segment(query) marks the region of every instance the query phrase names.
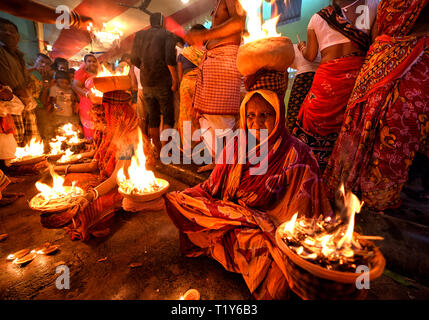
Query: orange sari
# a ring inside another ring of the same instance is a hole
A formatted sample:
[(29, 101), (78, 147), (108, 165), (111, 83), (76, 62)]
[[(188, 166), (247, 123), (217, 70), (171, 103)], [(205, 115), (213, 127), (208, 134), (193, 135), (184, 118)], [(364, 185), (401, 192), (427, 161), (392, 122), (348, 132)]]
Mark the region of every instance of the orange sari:
[[(266, 90), (256, 90), (247, 94), (241, 106), (241, 128), (246, 130), (246, 104), (253, 95), (257, 93), (261, 95), (272, 105), (276, 112), (276, 122), (275, 129), (264, 143), (268, 143), (269, 147), (267, 172), (260, 175), (252, 175), (250, 171), (259, 165), (251, 165), (252, 161), (248, 161), (244, 164), (218, 164), (207, 181), (192, 188), (187, 189), (182, 192), (173, 192), (166, 195), (167, 213), (180, 231), (181, 249), (188, 257), (207, 255), (218, 261), (228, 271), (241, 273), (251, 293), (258, 299), (283, 299), (288, 297), (287, 273), (284, 266), (283, 256), (275, 241), (275, 232), (277, 227), (297, 212), (312, 217), (331, 214), (330, 204), (325, 196), (319, 176), (320, 172), (316, 160), (307, 146), (289, 134), (285, 126), (285, 109), (276, 93)], [(231, 143), (225, 149), (232, 147), (237, 161), (238, 143)], [(249, 153), (249, 159), (256, 155), (258, 146)]]

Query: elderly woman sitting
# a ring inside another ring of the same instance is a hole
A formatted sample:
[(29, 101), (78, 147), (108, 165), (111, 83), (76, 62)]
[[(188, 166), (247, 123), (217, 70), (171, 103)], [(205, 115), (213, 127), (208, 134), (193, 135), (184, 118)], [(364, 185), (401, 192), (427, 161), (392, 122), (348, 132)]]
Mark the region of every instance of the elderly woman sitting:
[[(286, 86), (284, 74), (276, 72), (267, 72), (261, 77), (257, 77), (246, 85), (249, 91), (242, 103), (240, 111), (242, 133), (252, 129), (257, 142), (256, 146), (247, 156), (245, 161), (238, 161), (237, 151), (239, 146), (237, 141), (228, 145), (223, 152), (234, 151), (234, 164), (217, 164), (209, 179), (201, 184), (180, 192), (173, 192), (165, 195), (168, 214), (179, 229), (182, 252), (189, 257), (208, 255), (222, 264), (226, 270), (242, 274), (251, 293), (258, 299), (279, 299), (286, 298), (288, 294), (287, 274), (284, 265), (282, 254), (276, 244), (274, 235), (277, 227), (297, 212), (310, 217), (317, 217), (321, 215), (331, 215), (332, 211), (321, 184), (319, 167), (309, 147), (290, 135), (285, 126), (285, 107), (283, 101)], [(265, 173), (251, 174), (261, 163), (254, 165), (252, 160), (265, 146), (269, 151), (261, 161), (267, 165)], [(261, 129), (268, 130), (268, 138), (262, 137)]]

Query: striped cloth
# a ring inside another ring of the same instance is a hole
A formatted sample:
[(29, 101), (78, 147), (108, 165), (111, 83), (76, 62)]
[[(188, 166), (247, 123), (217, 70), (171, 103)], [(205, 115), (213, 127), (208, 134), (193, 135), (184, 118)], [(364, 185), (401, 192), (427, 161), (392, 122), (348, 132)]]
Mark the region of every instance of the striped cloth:
[(2, 170), (0, 170), (0, 193), (7, 187), (10, 182), (10, 181), (6, 175), (4, 174)]
[(115, 90), (117, 91), (112, 91), (104, 93), (103, 96), (103, 103), (117, 104), (126, 103), (132, 100), (132, 95), (129, 93), (125, 91), (119, 90)]
[(288, 75), (287, 71), (283, 72), (261, 69), (255, 73), (245, 78), (244, 82), (247, 91), (254, 91), (262, 89), (276, 92), (280, 99), (284, 99), (288, 84)]
[(242, 79), (236, 65), (237, 54), (239, 45), (226, 44), (228, 45), (220, 45), (205, 52), (202, 62), (199, 67), (199, 71), (196, 84), (196, 89), (193, 104), (194, 110), (204, 114), (223, 115), (238, 115), (240, 106), (240, 90)]
[(22, 114), (18, 115), (13, 114), (10, 116), (12, 116), (14, 123), (15, 127), (14, 136), (18, 146), (22, 147), (24, 146), (25, 132), (25, 128)]
[(25, 133), (24, 134), (24, 144), (29, 143), (33, 137), (37, 140), (41, 140), (40, 134), (39, 131), (37, 124), (37, 119), (34, 110), (24, 110), (22, 116), (23, 114), (23, 121)]

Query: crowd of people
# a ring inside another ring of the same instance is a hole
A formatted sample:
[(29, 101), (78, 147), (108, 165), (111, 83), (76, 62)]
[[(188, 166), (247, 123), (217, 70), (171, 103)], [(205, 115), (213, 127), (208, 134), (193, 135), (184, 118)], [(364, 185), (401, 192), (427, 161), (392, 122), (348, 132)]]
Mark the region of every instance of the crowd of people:
[[(336, 194), (342, 183), (361, 198), (368, 208), (380, 211), (398, 207), (414, 159), (427, 164), (429, 153), (429, 74), (427, 0), (334, 0), (331, 5), (314, 14), (308, 26), (307, 40), (294, 45), (295, 60), (292, 66), (297, 72), (289, 101), (285, 104), (287, 73), (263, 69), (251, 76), (243, 77), (235, 64), (247, 17), (238, 0), (217, 0), (210, 30), (201, 25), (194, 25), (183, 39), (186, 44), (179, 54), (176, 47), (180, 40), (164, 28), (164, 17), (159, 12), (150, 16), (151, 27), (136, 34), (131, 53), (123, 56), (118, 68), (130, 65), (131, 92), (115, 91), (104, 94), (102, 104), (95, 104), (88, 80), (98, 72), (100, 63), (94, 55), (86, 55), (81, 66), (75, 73), (66, 60), (59, 57), (52, 62), (48, 55), (38, 54), (34, 66), (28, 69), (18, 48), (19, 34), (17, 27), (8, 20), (0, 19), (0, 86), (1, 120), (0, 161), (13, 159), (15, 146), (24, 146), (32, 137), (51, 138), (56, 127), (69, 122), (82, 127), (83, 136), (94, 141), (93, 162), (55, 167), (56, 171), (66, 175), (66, 181), (76, 181), (86, 192), (78, 207), (63, 213), (44, 217), (41, 222), (48, 227), (66, 227), (73, 238), (86, 240), (91, 236), (107, 235), (112, 215), (120, 206), (138, 210), (138, 205), (124, 202), (116, 188), (116, 173), (129, 162), (138, 139), (137, 128), (141, 129), (145, 138), (151, 139), (158, 159), (164, 142), (160, 138), (160, 131), (177, 126), (182, 139), (190, 139), (185, 135), (184, 121), (191, 122), (191, 133), (200, 128), (202, 140), (212, 155), (216, 155), (216, 141), (238, 128), (255, 133), (257, 144), (247, 155), (244, 163), (237, 161), (237, 141), (223, 146), (223, 156), (231, 149), (235, 158), (233, 164), (211, 164), (212, 173), (206, 182), (180, 192), (165, 195), (166, 211), (179, 230), (181, 249), (187, 256), (209, 255), (230, 271), (241, 273), (252, 294), (259, 299), (284, 298), (287, 294), (287, 277), (281, 252), (275, 244), (274, 235), (276, 228), (297, 212), (308, 217), (333, 216)], [(265, 145), (269, 151), (264, 160), (269, 164), (267, 171), (256, 175), (254, 159)], [(355, 8), (365, 4), (368, 9), (368, 22), (360, 24)], [(10, 181), (0, 170), (0, 192)], [(175, 94), (179, 96), (180, 110), (175, 118)], [(258, 132), (263, 129), (269, 131), (266, 140)], [(1, 169), (8, 170), (4, 161)]]

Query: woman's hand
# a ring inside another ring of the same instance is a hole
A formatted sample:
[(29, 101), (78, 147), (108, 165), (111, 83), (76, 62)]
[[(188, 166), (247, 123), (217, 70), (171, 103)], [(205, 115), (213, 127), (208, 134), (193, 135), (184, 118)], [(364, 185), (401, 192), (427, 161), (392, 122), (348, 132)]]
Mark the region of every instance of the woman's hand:
[(306, 41), (301, 41), (298, 45), (298, 49), (302, 54), (302, 52), (304, 49), (305, 47), (306, 49)]
[(89, 206), (90, 202), (87, 198), (86, 195), (84, 196), (80, 196), (82, 197), (77, 198), (75, 205), (75, 207), (79, 207), (78, 211), (81, 212), (83, 211)]

